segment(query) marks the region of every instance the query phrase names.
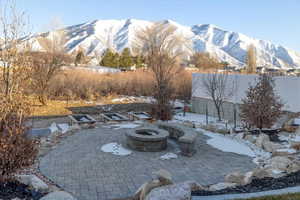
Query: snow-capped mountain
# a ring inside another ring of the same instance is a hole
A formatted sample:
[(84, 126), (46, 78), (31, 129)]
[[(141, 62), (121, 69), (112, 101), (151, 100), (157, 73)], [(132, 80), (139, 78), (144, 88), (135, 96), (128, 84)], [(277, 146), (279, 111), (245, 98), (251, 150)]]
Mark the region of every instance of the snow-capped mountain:
[[(170, 20), (164, 20), (163, 23), (167, 26), (175, 26), (177, 34), (180, 34), (192, 42), (195, 51), (208, 52), (215, 56), (221, 61), (225, 61), (233, 65), (244, 66), (248, 46), (253, 44), (256, 48), (257, 56), (257, 61), (259, 66), (265, 66), (283, 68), (300, 68), (300, 53), (286, 48), (280, 45), (275, 45), (268, 41), (251, 38), (241, 33), (224, 30), (216, 26), (209, 24), (203, 24), (191, 26), (191, 27), (182, 25)], [(97, 20), (92, 22), (71, 26), (64, 29), (67, 34), (67, 41), (65, 45), (69, 53), (76, 51), (80, 48), (85, 50), (88, 55), (101, 54), (108, 48), (112, 48), (119, 52), (127, 47), (131, 48), (137, 32), (151, 25), (154, 22), (132, 19), (128, 19), (126, 20)], [(37, 50), (43, 50), (43, 45), (37, 37), (50, 37), (53, 32), (43, 33), (32, 38), (33, 42), (33, 47)]]

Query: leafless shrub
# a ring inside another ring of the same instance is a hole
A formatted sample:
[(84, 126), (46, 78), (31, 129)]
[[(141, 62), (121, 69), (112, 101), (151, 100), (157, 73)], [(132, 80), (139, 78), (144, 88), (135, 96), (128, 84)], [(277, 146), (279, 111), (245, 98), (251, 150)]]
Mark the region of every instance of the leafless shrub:
[(13, 93), (12, 98), (5, 96), (1, 95), (0, 102), (1, 107), (0, 108), (0, 181), (5, 181), (9, 179), (12, 179), (15, 173), (22, 169), (30, 166), (33, 164), (37, 154), (37, 147), (35, 141), (29, 139), (25, 133), (26, 129), (24, 123), (26, 116), (30, 111), (30, 105), (24, 96), (19, 93)]
[(191, 64), (200, 69), (206, 71), (219, 69), (223, 67), (224, 65), (220, 62), (219, 62), (217, 58), (213, 57), (213, 56), (206, 52), (196, 52), (191, 56), (190, 60), (190, 64)]
[(201, 80), (203, 87), (204, 91), (212, 100), (214, 104), (217, 111), (218, 119), (220, 122), (222, 119), (222, 115), (223, 105), (227, 98), (231, 96), (233, 93), (233, 86), (228, 80), (228, 75), (225, 73), (214, 73), (212, 74), (205, 74), (202, 80)]
[(50, 86), (51, 80), (59, 73), (61, 68), (64, 63), (68, 62), (68, 56), (62, 53), (38, 52), (34, 52), (36, 53), (31, 53), (32, 59), (32, 71), (31, 75), (32, 81), (32, 85), (34, 92), (38, 97), (39, 101), (44, 105), (46, 105), (49, 91), (48, 90)]
[[(50, 82), (54, 77), (60, 70), (62, 66), (71, 62), (71, 58), (66, 53), (65, 47), (66, 37), (64, 30), (53, 30), (55, 32), (49, 33), (48, 37), (40, 37), (39, 40), (45, 50), (45, 52), (32, 53), (32, 76), (33, 82), (32, 86), (33, 86), (40, 102), (44, 105), (48, 104), (47, 103), (48, 93), (48, 89), (50, 85)], [(52, 27), (55, 29), (57, 27)]]
[(280, 97), (275, 94), (274, 87), (274, 80), (269, 76), (264, 74), (259, 76), (258, 83), (254, 86), (250, 86), (247, 92), (246, 97), (242, 101), (240, 108), (241, 112), (240, 116), (242, 121), (250, 127), (255, 127), (260, 129), (265, 128), (269, 128), (275, 123), (282, 113), (282, 109), (283, 105), (280, 99)]
[(0, 92), (2, 92), (9, 96), (11, 96), (13, 92), (23, 88), (24, 82), (29, 80), (28, 71), (30, 68), (30, 60), (24, 52), (30, 51), (31, 46), (29, 42), (24, 42), (21, 44), (22, 41), (20, 39), (25, 37), (29, 34), (28, 27), (28, 23), (24, 12), (19, 12), (16, 6), (16, 0), (9, 0), (2, 2), (0, 10), (0, 33), (1, 37), (0, 42), (0, 55), (1, 65), (0, 72), (1, 76), (0, 81)]

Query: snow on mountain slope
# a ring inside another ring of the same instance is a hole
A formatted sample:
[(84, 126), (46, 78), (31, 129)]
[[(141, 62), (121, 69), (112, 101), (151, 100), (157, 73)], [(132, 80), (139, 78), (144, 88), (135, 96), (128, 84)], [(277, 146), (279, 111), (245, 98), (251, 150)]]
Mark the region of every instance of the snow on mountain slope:
[[(283, 68), (300, 68), (300, 53), (288, 49), (282, 46), (273, 44), (271, 42), (252, 38), (237, 32), (226, 31), (214, 25), (206, 24), (195, 25), (191, 27), (182, 25), (170, 20), (161, 21), (167, 26), (176, 26), (176, 33), (183, 36), (192, 42), (194, 51), (199, 51), (208, 52), (215, 56), (221, 61), (225, 61), (233, 65), (244, 66), (248, 46), (252, 44), (256, 47), (258, 65), (265, 66)], [(100, 54), (104, 52), (108, 47), (120, 52), (127, 47), (132, 48), (136, 33), (140, 30), (150, 26), (154, 22), (132, 19), (128, 19), (126, 20), (96, 20), (91, 22), (72, 26), (65, 28), (67, 35), (66, 47), (69, 53), (75, 52), (80, 48), (84, 49), (89, 55)], [(32, 38), (35, 50), (42, 50), (43, 46), (37, 36), (36, 38)], [(49, 34), (42, 34), (46, 37), (49, 37)]]

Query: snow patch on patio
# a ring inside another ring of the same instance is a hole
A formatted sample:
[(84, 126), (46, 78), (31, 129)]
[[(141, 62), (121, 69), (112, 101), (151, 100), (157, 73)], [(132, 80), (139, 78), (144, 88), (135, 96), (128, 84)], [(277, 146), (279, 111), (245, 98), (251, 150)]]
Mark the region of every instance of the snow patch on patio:
[(262, 160), (266, 160), (270, 158), (271, 157), (271, 153), (265, 151), (259, 148), (254, 144), (242, 139), (239, 139), (230, 135), (222, 135), (218, 133), (214, 133), (202, 130), (206, 136), (207, 136), (211, 138), (207, 140), (207, 144), (208, 144), (224, 152), (229, 152), (248, 156), (253, 158), (253, 162), (257, 164), (259, 164), (261, 159)]
[(232, 139), (222, 135), (205, 131), (204, 134), (205, 135), (211, 138), (207, 140), (207, 144), (208, 144), (224, 152), (228, 152), (235, 153), (248, 156), (250, 157), (254, 157), (256, 156), (254, 152), (251, 148), (244, 144)]
[(161, 156), (160, 157), (161, 160), (165, 160), (176, 159), (178, 158), (177, 154), (173, 153), (167, 153)]
[(108, 153), (112, 153), (114, 155), (123, 156), (127, 156), (131, 154), (133, 152), (129, 150), (124, 148), (121, 144), (115, 143), (108, 143), (110, 144), (106, 144), (101, 147), (101, 151)]

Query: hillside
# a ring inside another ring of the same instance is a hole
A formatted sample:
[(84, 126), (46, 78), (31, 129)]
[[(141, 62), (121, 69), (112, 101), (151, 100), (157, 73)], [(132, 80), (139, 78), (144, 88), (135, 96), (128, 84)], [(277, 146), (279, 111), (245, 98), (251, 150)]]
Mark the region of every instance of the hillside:
[[(283, 68), (300, 68), (300, 53), (291, 50), (279, 45), (274, 44), (268, 41), (252, 38), (240, 33), (224, 30), (214, 25), (208, 24), (202, 24), (191, 26), (191, 27), (182, 25), (170, 20), (164, 20), (163, 23), (167, 26), (175, 26), (177, 30), (176, 32), (191, 41), (195, 51), (203, 51), (208, 52), (216, 56), (221, 61), (225, 61), (233, 65), (243, 66), (245, 63), (245, 58), (248, 46), (251, 44), (255, 45), (257, 52), (258, 65), (263, 66)], [(108, 48), (111, 48), (117, 51), (121, 51), (126, 47), (132, 48), (136, 33), (140, 30), (145, 28), (154, 22), (132, 19), (128, 19), (126, 20), (97, 20), (90, 22), (67, 27), (64, 29), (67, 34), (67, 38), (66, 47), (69, 53), (76, 51), (80, 48), (84, 49), (88, 55), (99, 55)], [(50, 37), (55, 32), (47, 32), (49, 33), (37, 34), (32, 38), (34, 50), (42, 50), (43, 46), (40, 37)]]

